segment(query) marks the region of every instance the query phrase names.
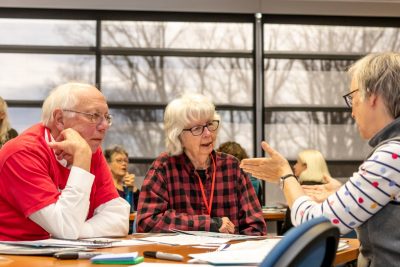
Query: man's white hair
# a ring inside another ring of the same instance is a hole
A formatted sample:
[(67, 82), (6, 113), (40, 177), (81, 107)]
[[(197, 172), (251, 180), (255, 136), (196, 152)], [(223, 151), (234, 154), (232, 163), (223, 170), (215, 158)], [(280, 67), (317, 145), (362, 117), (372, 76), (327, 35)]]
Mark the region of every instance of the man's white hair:
[(80, 94), (88, 89), (94, 87), (91, 85), (83, 83), (71, 82), (59, 86), (52, 90), (49, 95), (45, 100), (42, 107), (42, 114), (41, 118), (42, 122), (45, 126), (49, 126), (53, 121), (53, 114), (54, 110), (59, 109), (73, 109), (78, 102)]

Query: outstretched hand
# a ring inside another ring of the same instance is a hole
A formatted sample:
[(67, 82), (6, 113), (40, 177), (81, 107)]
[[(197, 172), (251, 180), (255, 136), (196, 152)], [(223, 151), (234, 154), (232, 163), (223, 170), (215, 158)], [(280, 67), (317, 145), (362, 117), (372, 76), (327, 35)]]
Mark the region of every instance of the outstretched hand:
[(292, 170), (287, 160), (278, 152), (269, 146), (267, 142), (263, 141), (262, 146), (263, 150), (271, 157), (267, 158), (262, 158), (242, 159), (240, 166), (245, 172), (251, 173), (251, 175), (257, 178), (270, 182), (274, 183), (278, 183), (281, 176), (292, 173)]

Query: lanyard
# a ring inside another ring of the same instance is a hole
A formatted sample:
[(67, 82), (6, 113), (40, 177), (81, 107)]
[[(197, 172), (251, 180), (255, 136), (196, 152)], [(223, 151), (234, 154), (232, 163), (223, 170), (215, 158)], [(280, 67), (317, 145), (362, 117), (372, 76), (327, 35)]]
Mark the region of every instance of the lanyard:
[(214, 192), (215, 179), (216, 171), (216, 164), (214, 160), (213, 156), (211, 153), (211, 157), (213, 164), (213, 170), (212, 181), (212, 185), (209, 203), (207, 203), (207, 199), (205, 193), (204, 187), (200, 177), (195, 170), (195, 174), (198, 178), (201, 190), (203, 201), (207, 209), (209, 215), (211, 215), (212, 205), (213, 198)]

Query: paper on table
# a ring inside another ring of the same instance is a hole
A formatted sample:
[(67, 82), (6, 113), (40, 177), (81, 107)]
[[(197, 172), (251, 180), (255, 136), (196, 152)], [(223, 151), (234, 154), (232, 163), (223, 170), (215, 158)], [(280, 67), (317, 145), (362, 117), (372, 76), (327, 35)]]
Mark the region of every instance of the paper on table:
[(230, 264), (234, 265), (241, 264), (259, 264), (271, 250), (281, 239), (265, 239), (267, 240), (255, 241), (250, 241), (234, 244), (224, 250), (220, 251), (206, 253), (192, 254), (188, 255), (195, 259), (207, 262), (213, 264), (224, 264), (222, 265)]
[(263, 238), (264, 237), (257, 236), (253, 236), (234, 234), (221, 233), (202, 231), (186, 231), (175, 229), (170, 229), (170, 231), (183, 234), (199, 236), (204, 236), (218, 238), (224, 238), (230, 240), (228, 241), (237, 240), (257, 239)]
[(147, 241), (136, 239), (120, 239), (102, 238), (97, 238), (93, 239), (91, 238), (89, 239), (82, 239), (85, 240), (91, 241), (94, 240), (99, 241), (110, 242), (112, 243), (111, 247), (117, 247), (132, 246), (149, 244), (154, 242)]
[(140, 240), (150, 241), (156, 243), (168, 244), (173, 245), (190, 245), (211, 244), (222, 244), (227, 242), (231, 240), (228, 239), (203, 236), (198, 236), (182, 234), (178, 234), (178, 235), (169, 236), (165, 236), (149, 237), (140, 238)]
[(0, 243), (13, 245), (18, 246), (44, 247), (78, 247), (83, 248), (81, 247), (90, 248), (99, 248), (110, 247), (112, 246), (112, 242), (107, 242), (95, 240), (91, 241), (83, 240), (78, 240), (58, 239), (51, 238), (49, 239), (30, 241), (0, 241)]
[(345, 240), (340, 240), (338, 244), (338, 246), (337, 251), (341, 251), (346, 249), (350, 247), (347, 241)]

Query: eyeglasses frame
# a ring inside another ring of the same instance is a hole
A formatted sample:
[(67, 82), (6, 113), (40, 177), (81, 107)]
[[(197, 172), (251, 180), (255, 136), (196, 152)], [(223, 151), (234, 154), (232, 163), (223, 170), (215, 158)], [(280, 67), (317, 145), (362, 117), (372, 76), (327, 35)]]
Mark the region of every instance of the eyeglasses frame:
[[(207, 127), (207, 129), (211, 132), (212, 132), (216, 131), (219, 127), (219, 122), (221, 121), (217, 120), (213, 120), (209, 122), (208, 122), (204, 125), (197, 125), (190, 128), (183, 129), (182, 131), (190, 131), (193, 136), (201, 136), (203, 133), (205, 128)], [(202, 129), (201, 133), (197, 134), (194, 134), (192, 130), (194, 130), (192, 129), (198, 127), (201, 126), (202, 128)], [(209, 125), (213, 125), (211, 124), (215, 122), (217, 122), (217, 124), (216, 128), (212, 130), (210, 128), (209, 130)]]
[(100, 124), (103, 120), (103, 119), (100, 121), (96, 121), (95, 119), (96, 117), (100, 118), (104, 118), (107, 122), (108, 126), (111, 126), (112, 124), (112, 115), (110, 114), (103, 114), (103, 115), (97, 112), (94, 113), (84, 112), (68, 109), (64, 109), (61, 111), (70, 112), (81, 114), (88, 116), (92, 124), (93, 123)]

